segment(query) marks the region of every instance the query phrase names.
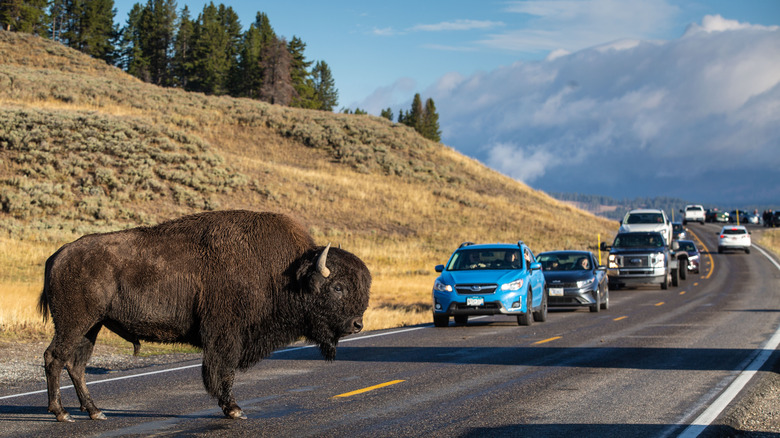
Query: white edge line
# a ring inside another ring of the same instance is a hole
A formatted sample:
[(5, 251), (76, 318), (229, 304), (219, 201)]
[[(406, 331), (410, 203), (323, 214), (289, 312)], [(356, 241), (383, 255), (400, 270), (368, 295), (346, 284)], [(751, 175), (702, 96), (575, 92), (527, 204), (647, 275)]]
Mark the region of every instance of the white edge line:
[[(87, 385), (91, 385), (146, 376), (170, 372), (178, 371), (186, 369), (201, 367), (203, 364), (197, 364), (167, 369), (141, 373), (125, 376), (109, 378), (95, 381), (87, 382)], [(341, 343), (396, 334), (423, 329), (429, 326), (423, 326), (403, 329), (363, 336), (347, 338), (339, 341)], [(37, 394), (46, 393), (47, 389), (23, 393), (1, 396), (0, 400), (15, 398)], [(306, 346), (287, 348), (273, 352), (272, 355), (277, 354), (311, 348), (315, 348), (315, 345), (304, 345)], [(61, 390), (66, 389), (73, 388), (73, 384), (60, 387)]]
[[(712, 423), (747, 384), (757, 372), (766, 362), (780, 343), (780, 326), (776, 331), (761, 349), (757, 350), (758, 354), (718, 398), (683, 431), (678, 437), (683, 438), (696, 438)], [(779, 271), (780, 265), (770, 255), (760, 247), (753, 245), (753, 247), (763, 254)]]

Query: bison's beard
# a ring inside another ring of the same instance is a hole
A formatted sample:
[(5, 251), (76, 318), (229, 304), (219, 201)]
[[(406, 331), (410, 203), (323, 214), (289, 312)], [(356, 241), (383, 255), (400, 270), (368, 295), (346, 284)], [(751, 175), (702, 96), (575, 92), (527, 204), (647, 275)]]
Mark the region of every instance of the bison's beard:
[(337, 348), (338, 338), (331, 342), (325, 342), (319, 343), (319, 346), (321, 353), (326, 360), (331, 361), (335, 360)]

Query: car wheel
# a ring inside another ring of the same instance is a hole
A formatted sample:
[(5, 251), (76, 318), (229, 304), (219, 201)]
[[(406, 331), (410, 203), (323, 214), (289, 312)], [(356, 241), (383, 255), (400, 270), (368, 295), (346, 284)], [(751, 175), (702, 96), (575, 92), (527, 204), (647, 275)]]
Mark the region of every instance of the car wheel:
[(595, 301), (595, 303), (591, 305), (590, 306), (589, 308), (590, 312), (599, 312), (601, 308), (601, 294), (600, 289), (597, 289), (594, 297)]
[(434, 315), (433, 318), (434, 326), (437, 327), (447, 327), (449, 324), (449, 316), (447, 315)]
[(680, 280), (681, 279), (686, 281), (688, 269), (687, 268), (687, 264), (688, 264), (687, 260), (684, 260), (685, 264), (686, 265), (679, 269)]
[(532, 293), (530, 288), (527, 293), (527, 309), (525, 313), (517, 315), (517, 321), (518, 325), (524, 326), (528, 326), (532, 325), (533, 321), (532, 312), (533, 314), (532, 299)]
[(750, 248), (745, 248), (745, 253), (748, 254), (750, 253)]
[(548, 308), (548, 303), (547, 294), (546, 290), (543, 294), (540, 310), (533, 312), (533, 317), (535, 321), (540, 322), (544, 322), (547, 320)]
[(678, 269), (672, 269), (671, 272), (672, 282), (672, 286), (677, 287), (679, 284), (678, 273)]
[(725, 251), (724, 250), (722, 246), (721, 248), (719, 245), (718, 249), (718, 253), (721, 254)]
[(467, 324), (468, 319), (468, 315), (455, 315), (454, 317), (454, 321), (456, 324), (463, 325)]
[(667, 273), (664, 277), (664, 279), (662, 283), (661, 284), (661, 289), (663, 290), (667, 290), (669, 286), (669, 274)]
[(601, 303), (601, 309), (604, 310), (608, 310), (609, 308), (609, 289), (608, 285), (607, 285), (604, 291), (604, 298)]

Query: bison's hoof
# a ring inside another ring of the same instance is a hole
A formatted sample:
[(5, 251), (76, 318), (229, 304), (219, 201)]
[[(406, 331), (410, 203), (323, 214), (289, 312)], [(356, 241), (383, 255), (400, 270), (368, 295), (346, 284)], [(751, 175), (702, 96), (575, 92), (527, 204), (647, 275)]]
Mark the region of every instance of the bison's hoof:
[(61, 413), (56, 416), (58, 422), (74, 422), (74, 421), (70, 414), (66, 412)]
[(99, 411), (93, 414), (90, 414), (90, 418), (93, 420), (105, 420), (108, 418), (101, 412)]
[(241, 409), (234, 409), (226, 413), (227, 418), (235, 419), (240, 419), (244, 420), (248, 418), (247, 417)]

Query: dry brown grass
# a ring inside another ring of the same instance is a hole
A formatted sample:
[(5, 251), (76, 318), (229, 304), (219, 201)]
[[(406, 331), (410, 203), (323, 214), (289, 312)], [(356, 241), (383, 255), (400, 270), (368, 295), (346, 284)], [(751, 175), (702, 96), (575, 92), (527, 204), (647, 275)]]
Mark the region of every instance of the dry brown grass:
[(409, 128), (377, 117), (337, 114), (281, 107), (250, 100), (208, 96), (152, 86), (53, 42), (0, 31), (0, 140), (0, 312), (0, 335), (17, 332), (46, 332), (33, 308), (40, 290), (45, 258), (61, 245), (84, 234), (147, 224), (206, 209), (233, 209), (269, 210), (291, 214), (305, 224), (319, 243), (334, 242), (365, 260), (374, 277), (371, 301), (365, 319), (367, 330), (429, 322), (433, 265), (443, 262), (460, 242), (515, 242), (522, 239), (537, 251), (565, 248), (597, 248), (596, 234), (609, 241), (616, 224), (561, 203), (442, 145), (425, 140)]

